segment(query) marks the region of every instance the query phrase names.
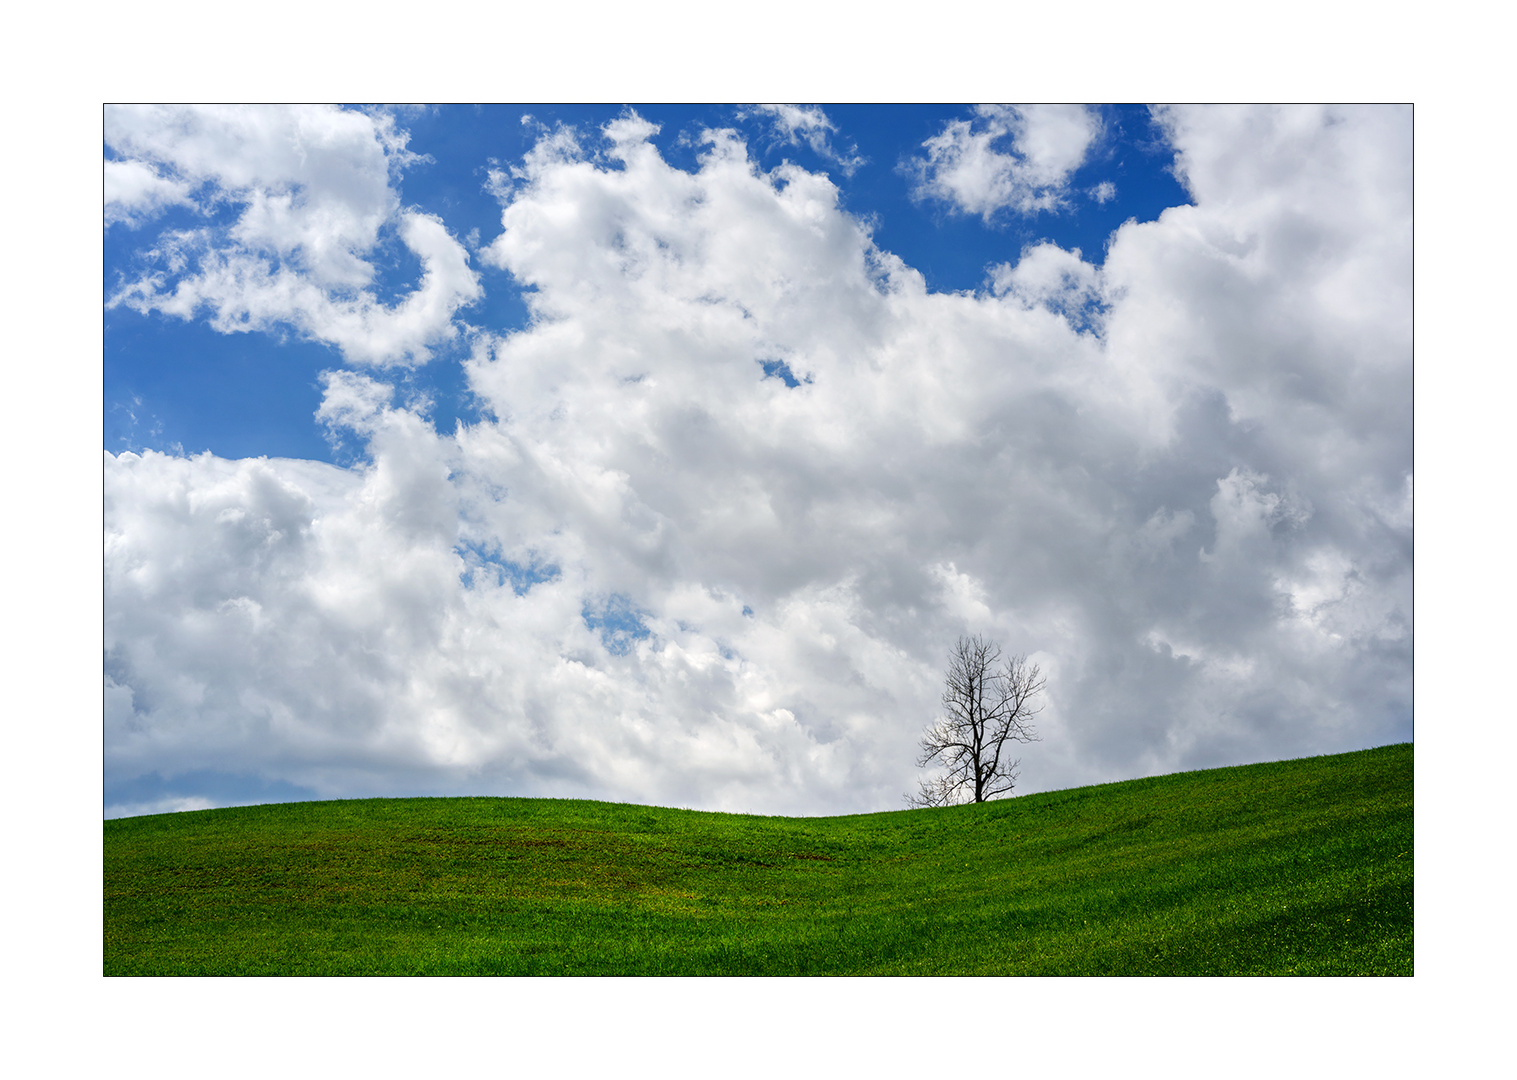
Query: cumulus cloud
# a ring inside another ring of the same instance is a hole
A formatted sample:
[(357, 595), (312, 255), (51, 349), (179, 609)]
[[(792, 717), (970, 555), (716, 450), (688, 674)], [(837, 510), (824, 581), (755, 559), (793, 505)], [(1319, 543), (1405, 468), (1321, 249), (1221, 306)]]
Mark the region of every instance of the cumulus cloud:
[[(109, 303), (191, 319), (204, 315), (220, 332), (264, 331), (283, 326), (340, 349), (348, 361), (384, 365), (428, 360), (431, 346), (456, 336), (453, 314), (482, 295), (466, 252), (437, 218), (402, 208), (391, 183), (393, 174), (415, 159), (390, 117), (328, 107), (112, 107), (106, 110), (105, 143), (120, 158), (107, 162), (106, 219), (136, 221), (177, 201), (208, 211), (228, 205), (238, 209), (233, 222), (165, 233), (146, 255), (147, 270), (113, 290)], [(397, 241), (420, 260), (423, 278), (410, 294), (393, 306), (376, 299), (373, 255), (386, 241)]]
[(988, 223), (1003, 210), (1025, 215), (1056, 211), (1065, 204), (1069, 176), (1079, 167), (1102, 130), (1099, 116), (1092, 109), (1076, 105), (979, 105), (972, 120), (951, 120), (939, 134), (922, 143), (927, 155), (911, 159), (906, 166), (915, 178), (917, 198), (942, 200), (961, 212), (980, 216)]
[[(1048, 244), (1028, 249), (977, 294), (934, 294), (915, 270), (876, 244), (827, 178), (790, 164), (763, 171), (733, 131), (710, 132), (693, 172), (664, 161), (635, 113), (593, 132), (545, 134), (502, 191), (502, 229), (480, 256), (525, 286), (532, 320), (514, 333), (479, 332), (465, 367), (486, 419), (440, 435), (380, 378), (346, 370), (327, 376), (322, 422), (366, 445), (361, 465), (126, 454), (106, 457), (107, 785), (122, 806), (203, 796), (184, 776), (237, 776), (326, 795), (459, 791), (571, 795), (781, 813), (889, 809), (912, 787), (915, 740), (936, 709), (946, 648), (959, 632), (984, 631), (1049, 673), (1043, 742), (1023, 763), (1025, 790), (1370, 745), (1410, 737), (1411, 566), (1410, 112), (1403, 110), (1194, 110), (1159, 115), (1195, 203), (1117, 231), (1102, 267)], [(1053, 177), (1084, 152), (1051, 138), (1017, 143)]]
[(1066, 250), (1053, 243), (1044, 242), (1025, 248), (1016, 264), (1004, 263), (991, 268), (988, 276), (991, 292), (1001, 296), (1014, 296), (1030, 307), (1041, 307), (1070, 317), (1077, 323), (1087, 322), (1098, 313), (1103, 298), (1101, 273), (1098, 268), (1084, 261), (1079, 250)]
[(755, 111), (769, 119), (776, 138), (781, 144), (796, 145), (806, 144), (817, 155), (836, 162), (843, 175), (850, 176), (866, 161), (858, 155), (856, 146), (850, 146), (847, 151), (839, 151), (832, 145), (832, 135), (838, 131), (836, 124), (828, 118), (821, 106), (788, 104), (760, 104), (753, 107)]
[(190, 183), (162, 175), (150, 165), (141, 161), (106, 160), (103, 172), (104, 217), (106, 226), (123, 223), (134, 226), (174, 205), (194, 205), (190, 195)]

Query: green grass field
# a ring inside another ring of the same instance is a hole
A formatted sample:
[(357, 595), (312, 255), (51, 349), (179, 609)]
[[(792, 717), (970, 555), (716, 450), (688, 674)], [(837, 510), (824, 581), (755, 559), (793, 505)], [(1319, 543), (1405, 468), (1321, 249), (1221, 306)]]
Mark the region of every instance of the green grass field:
[(104, 970), (107, 975), (231, 974), (750, 975), (834, 974), (975, 975), (1411, 975), (1413, 971), (1413, 748), (1403, 744), (1349, 754), (1187, 773), (1033, 795), (972, 806), (825, 818), (760, 817), (583, 801), (497, 798), (387, 799), (281, 804), (110, 820), (104, 823)]

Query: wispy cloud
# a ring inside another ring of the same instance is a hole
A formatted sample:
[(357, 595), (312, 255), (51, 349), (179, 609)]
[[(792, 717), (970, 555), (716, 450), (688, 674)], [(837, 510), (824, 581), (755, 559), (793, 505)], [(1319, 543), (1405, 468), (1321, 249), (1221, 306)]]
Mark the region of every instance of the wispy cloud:
[(755, 112), (768, 118), (777, 143), (792, 145), (806, 145), (820, 157), (835, 162), (844, 176), (851, 176), (867, 160), (858, 154), (856, 145), (850, 145), (845, 151), (834, 148), (833, 139), (838, 130), (837, 125), (827, 117), (823, 109), (816, 105), (776, 104), (760, 104), (752, 107)]

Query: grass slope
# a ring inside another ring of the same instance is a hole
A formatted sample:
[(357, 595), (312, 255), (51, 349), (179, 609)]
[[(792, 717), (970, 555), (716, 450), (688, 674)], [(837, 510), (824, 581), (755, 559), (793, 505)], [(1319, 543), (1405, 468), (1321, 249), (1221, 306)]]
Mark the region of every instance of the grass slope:
[(1349, 754), (1171, 775), (952, 808), (825, 818), (759, 817), (582, 801), (501, 798), (387, 799), (265, 805), (105, 821), (104, 969), (106, 974), (644, 974), (1411, 975), (1413, 970), (1413, 750), (1404, 744)]

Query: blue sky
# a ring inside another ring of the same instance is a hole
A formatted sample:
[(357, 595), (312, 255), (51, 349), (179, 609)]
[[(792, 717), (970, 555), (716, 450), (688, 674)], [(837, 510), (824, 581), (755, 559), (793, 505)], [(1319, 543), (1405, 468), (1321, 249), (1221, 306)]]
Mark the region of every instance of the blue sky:
[(387, 794), (550, 794), (780, 813), (888, 810), (914, 785), (915, 739), (935, 712), (946, 651), (958, 633), (985, 632), (1050, 674), (1043, 741), (1026, 752), (1021, 791), (1374, 745), (1411, 737), (1411, 118), (1410, 109), (864, 106), (107, 109), (105, 128), (106, 813), (118, 814), (284, 798)]

